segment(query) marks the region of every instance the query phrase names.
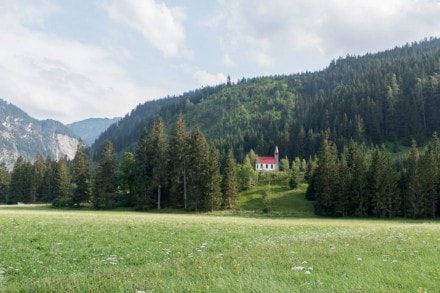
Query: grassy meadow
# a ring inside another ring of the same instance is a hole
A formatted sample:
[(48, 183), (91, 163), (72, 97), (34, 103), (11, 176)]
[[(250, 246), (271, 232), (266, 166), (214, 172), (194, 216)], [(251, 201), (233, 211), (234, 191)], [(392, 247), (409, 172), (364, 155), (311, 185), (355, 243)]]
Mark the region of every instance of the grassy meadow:
[[(46, 206), (0, 206), (0, 292), (253, 292), (440, 292), (440, 226), (439, 222), (323, 219), (312, 217), (301, 192), (293, 193), (286, 190), (272, 191), (282, 187), (273, 186), (268, 196), (270, 203), (256, 200), (265, 189), (258, 187), (254, 193), (246, 194), (239, 204), (242, 209), (247, 208), (256, 212), (231, 215), (143, 213), (116, 211), (56, 210)], [(286, 202), (297, 202), (298, 206), (289, 212), (284, 210)], [(268, 214), (260, 212), (267, 204), (271, 205)], [(282, 213), (293, 216), (281, 217)]]

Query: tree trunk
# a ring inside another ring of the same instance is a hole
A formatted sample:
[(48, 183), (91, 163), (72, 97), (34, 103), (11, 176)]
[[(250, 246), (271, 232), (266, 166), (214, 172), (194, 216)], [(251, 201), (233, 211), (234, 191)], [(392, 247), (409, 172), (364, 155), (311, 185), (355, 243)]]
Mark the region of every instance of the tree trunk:
[(161, 208), (161, 186), (159, 183), (158, 190), (158, 196), (157, 209), (160, 210)]

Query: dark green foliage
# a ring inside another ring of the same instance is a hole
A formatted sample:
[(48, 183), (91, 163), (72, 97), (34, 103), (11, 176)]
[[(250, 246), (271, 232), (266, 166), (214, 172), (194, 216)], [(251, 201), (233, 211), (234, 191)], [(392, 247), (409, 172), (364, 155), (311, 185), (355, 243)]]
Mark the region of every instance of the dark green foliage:
[(17, 160), (12, 171), (11, 175), (10, 194), (8, 199), (8, 203), (16, 204), (17, 202), (30, 203), (32, 200), (31, 194), (32, 186), (32, 165), (26, 161), (20, 156)]
[(316, 154), (324, 131), (331, 130), (331, 138), (340, 150), (351, 139), (359, 143), (364, 142), (376, 144), (392, 141), (402, 142), (409, 146), (412, 137), (423, 143), (440, 127), (440, 119), (438, 113), (440, 106), (440, 76), (438, 72), (440, 56), (440, 39), (430, 39), (396, 48), (384, 52), (362, 56), (349, 56), (332, 61), (326, 69), (318, 72), (246, 79), (234, 84), (201, 89), (176, 97), (159, 100), (141, 105), (105, 133), (97, 142), (93, 149), (102, 148), (104, 140), (111, 139), (115, 144), (116, 150), (120, 151), (134, 144), (137, 140), (144, 126), (151, 127), (158, 116), (162, 117), (167, 125), (171, 125), (181, 113), (190, 127), (198, 125), (208, 140), (216, 145), (221, 154), (226, 154), (229, 148), (234, 149), (234, 154), (240, 161), (252, 148), (258, 153), (269, 153), (275, 144), (287, 152), (282, 155), (292, 158), (296, 157), (307, 158)]
[(54, 198), (52, 203), (56, 207), (60, 207), (71, 206), (71, 178), (67, 161), (65, 158), (61, 158), (55, 165), (53, 187), (53, 196)]
[(7, 203), (7, 200), (9, 192), (10, 182), (11, 180), (9, 171), (8, 171), (6, 166), (5, 163), (1, 163), (0, 166), (0, 203)]
[(137, 144), (135, 156), (135, 169), (134, 192), (134, 200), (135, 204), (138, 209), (147, 209), (151, 208), (152, 200), (150, 194), (150, 184), (151, 172), (150, 163), (148, 155), (148, 138), (147, 131), (145, 128)]
[(203, 204), (204, 210), (215, 211), (213, 210), (218, 210), (221, 208), (222, 200), (222, 193), (221, 188), (222, 176), (220, 172), (220, 168), (219, 155), (218, 151), (213, 144), (212, 146), (211, 144), (209, 152), (208, 167), (206, 174), (206, 182), (204, 188), (205, 189), (204, 194), (205, 203)]
[(135, 192), (136, 170), (136, 163), (134, 154), (130, 152), (125, 152), (123, 159), (120, 166), (120, 181), (121, 187), (120, 185), (121, 190), (120, 197), (118, 201), (121, 206), (127, 206), (131, 207), (136, 205), (134, 196)]
[(82, 202), (86, 202), (90, 198), (91, 188), (91, 180), (90, 167), (89, 160), (85, 152), (85, 148), (81, 139), (77, 146), (77, 150), (73, 162), (73, 169), (72, 178), (73, 188), (71, 200), (70, 204), (73, 206), (79, 206)]
[(189, 158), (190, 164), (190, 168), (188, 171), (188, 208), (196, 211), (200, 210), (204, 208), (205, 191), (203, 187), (205, 186), (207, 178), (207, 173), (209, 162), (209, 146), (204, 136), (199, 128), (195, 128), (191, 135), (191, 150)]
[(92, 202), (95, 208), (104, 208), (106, 209), (115, 207), (117, 203), (118, 179), (118, 168), (116, 159), (114, 153), (112, 144), (109, 140), (105, 146), (98, 165), (94, 179), (93, 190), (93, 197)]
[(191, 151), (190, 142), (190, 134), (187, 129), (182, 115), (179, 115), (175, 124), (171, 138), (170, 151), (169, 155), (170, 159), (171, 193), (172, 193), (171, 202), (174, 207), (188, 209), (188, 204), (187, 187), (190, 164), (190, 155)]
[(168, 152), (168, 139), (166, 133), (165, 125), (162, 119), (158, 119), (154, 124), (148, 141), (148, 157), (150, 158), (152, 175), (151, 180), (151, 188), (157, 192), (157, 196), (155, 199), (157, 209), (161, 209), (162, 193), (162, 188), (167, 187), (168, 183), (168, 165), (169, 161)]
[(232, 150), (229, 150), (226, 162), (223, 181), (223, 206), (228, 209), (233, 208), (234, 204), (237, 194), (238, 190), (237, 177), (237, 166)]

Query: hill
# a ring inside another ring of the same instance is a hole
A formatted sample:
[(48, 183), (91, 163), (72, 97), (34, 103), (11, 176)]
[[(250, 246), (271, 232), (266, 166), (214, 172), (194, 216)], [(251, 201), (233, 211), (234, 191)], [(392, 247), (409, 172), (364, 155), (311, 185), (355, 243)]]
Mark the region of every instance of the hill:
[(276, 143), (279, 147), (281, 155), (306, 157), (316, 153), (323, 131), (330, 130), (332, 139), (339, 147), (347, 143), (350, 138), (360, 141), (377, 144), (389, 142), (408, 145), (413, 137), (421, 144), (440, 128), (440, 118), (437, 114), (440, 109), (440, 39), (432, 38), (420, 42), (416, 42), (382, 52), (360, 56), (349, 56), (331, 61), (328, 67), (321, 71), (279, 76), (259, 77), (197, 90), (174, 97), (150, 102), (140, 105), (116, 125), (112, 126), (100, 136), (92, 148), (94, 152), (99, 154), (106, 140), (112, 140), (117, 151), (128, 149), (137, 141), (143, 128), (150, 127), (154, 119), (161, 115), (169, 127), (180, 112), (190, 127), (198, 125), (210, 141), (214, 142), (223, 154), (229, 148), (233, 148), (238, 159), (252, 148), (258, 154), (268, 154)]
[(104, 131), (111, 125), (115, 123), (122, 118), (117, 117), (113, 118), (91, 118), (84, 120), (65, 125), (70, 129), (79, 137), (83, 140), (86, 145), (92, 145), (94, 141), (98, 138), (100, 134)]
[(74, 157), (78, 140), (76, 135), (60, 122), (53, 120), (38, 120), (33, 118), (17, 107), (5, 101), (0, 99), (0, 162), (4, 162), (10, 170), (18, 157), (21, 156), (27, 160), (33, 161), (38, 153), (44, 157), (51, 156), (54, 160), (66, 155), (70, 158)]

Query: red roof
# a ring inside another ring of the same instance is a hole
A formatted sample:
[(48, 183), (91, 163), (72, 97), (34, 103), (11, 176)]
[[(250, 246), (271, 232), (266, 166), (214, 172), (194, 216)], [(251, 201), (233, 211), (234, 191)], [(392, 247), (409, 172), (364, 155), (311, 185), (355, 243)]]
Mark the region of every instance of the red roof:
[(257, 159), (257, 163), (260, 164), (276, 164), (276, 161), (274, 157), (268, 157), (262, 156), (258, 156)]

